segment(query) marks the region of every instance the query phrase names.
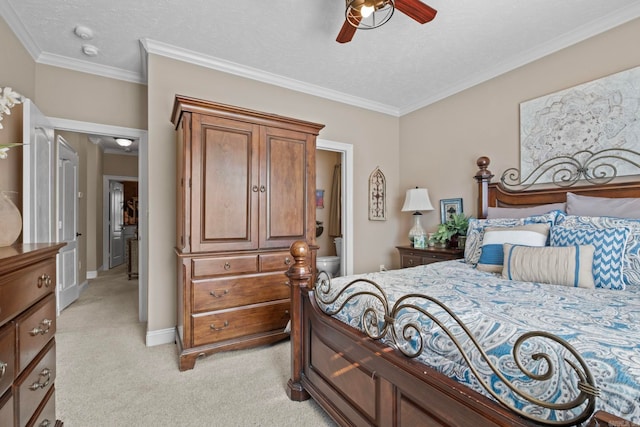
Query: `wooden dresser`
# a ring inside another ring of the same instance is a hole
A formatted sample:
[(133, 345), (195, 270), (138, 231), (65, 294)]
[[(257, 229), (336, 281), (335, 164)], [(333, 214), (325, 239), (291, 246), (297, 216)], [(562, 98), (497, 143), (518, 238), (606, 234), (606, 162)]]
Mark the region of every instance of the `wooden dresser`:
[(223, 351), (265, 344), (289, 337), (284, 331), (290, 316), (289, 290), (285, 273), (292, 261), (288, 248), (295, 240), (306, 240), (310, 246), (315, 247), (315, 161), (316, 137), (322, 125), (176, 95), (172, 118), (177, 130), (177, 201), (176, 248), (178, 268), (178, 314), (177, 337), (180, 370), (193, 369), (197, 357)]
[(65, 244), (29, 244), (0, 248), (0, 426), (61, 426), (62, 422), (56, 420), (54, 386), (56, 371), (55, 333), (56, 329), (56, 303), (55, 298), (56, 276), (56, 253)]

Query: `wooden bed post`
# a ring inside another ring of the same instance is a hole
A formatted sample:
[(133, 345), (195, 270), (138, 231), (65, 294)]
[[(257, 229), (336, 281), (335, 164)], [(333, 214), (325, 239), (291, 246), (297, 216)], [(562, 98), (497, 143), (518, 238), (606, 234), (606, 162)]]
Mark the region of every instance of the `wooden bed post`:
[(305, 391), (301, 383), (301, 379), (304, 359), (303, 346), (304, 345), (302, 332), (303, 320), (303, 292), (308, 292), (312, 285), (311, 283), (312, 273), (309, 263), (310, 250), (306, 242), (302, 241), (296, 241), (291, 246), (290, 251), (295, 261), (286, 273), (289, 279), (289, 283), (291, 295), (291, 313), (290, 320), (291, 324), (290, 333), (291, 357), (291, 377), (288, 382), (287, 387), (287, 393), (290, 399), (296, 401), (301, 401), (309, 399), (310, 395)]
[(488, 169), (490, 162), (490, 158), (484, 156), (477, 159), (477, 165), (479, 169), (474, 178), (478, 184), (478, 190), (479, 192), (478, 197), (477, 214), (478, 218), (486, 218), (488, 213), (489, 195), (489, 184), (494, 175)]

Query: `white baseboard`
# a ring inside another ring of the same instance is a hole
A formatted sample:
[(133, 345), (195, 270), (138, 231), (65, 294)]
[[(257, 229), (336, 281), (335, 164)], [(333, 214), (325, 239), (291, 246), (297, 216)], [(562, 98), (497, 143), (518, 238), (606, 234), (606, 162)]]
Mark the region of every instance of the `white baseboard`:
[(98, 272), (96, 271), (87, 271), (86, 274), (88, 280), (90, 279), (94, 279), (98, 277)]
[(174, 343), (175, 341), (175, 328), (168, 328), (170, 329), (165, 329), (153, 331), (147, 331), (146, 338), (146, 346), (149, 347), (158, 345)]

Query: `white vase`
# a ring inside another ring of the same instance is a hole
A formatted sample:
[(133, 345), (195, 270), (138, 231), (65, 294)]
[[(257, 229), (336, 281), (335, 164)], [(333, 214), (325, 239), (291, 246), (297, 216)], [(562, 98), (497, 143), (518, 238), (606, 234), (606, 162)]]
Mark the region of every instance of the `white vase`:
[(22, 230), (22, 218), (19, 210), (5, 192), (0, 191), (0, 247), (11, 246), (18, 238)]

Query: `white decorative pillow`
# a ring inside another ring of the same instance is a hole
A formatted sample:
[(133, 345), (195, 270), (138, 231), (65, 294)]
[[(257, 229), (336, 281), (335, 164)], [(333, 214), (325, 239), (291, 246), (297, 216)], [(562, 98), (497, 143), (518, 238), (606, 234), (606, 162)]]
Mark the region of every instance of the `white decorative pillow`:
[(488, 207), (487, 219), (506, 218), (526, 218), (535, 215), (539, 215), (558, 210), (561, 211), (566, 211), (566, 203), (562, 202), (563, 203), (555, 203), (519, 208), (497, 207)]
[(544, 283), (567, 286), (594, 289), (595, 285), (592, 271), (593, 257), (595, 249), (592, 245), (581, 245), (561, 247), (532, 247), (504, 244), (504, 255), (505, 261), (502, 276), (507, 279), (520, 281)]
[(529, 224), (520, 226), (508, 227), (487, 227), (484, 231), (481, 254), (477, 265), (477, 269), (483, 271), (498, 273), (503, 270), (503, 263), (504, 259), (503, 244), (506, 243), (529, 246), (545, 246), (547, 242), (550, 227), (549, 224)]
[(596, 197), (579, 195), (569, 192), (566, 194), (567, 200), (567, 207), (566, 211), (568, 215), (600, 217), (613, 217), (631, 219), (640, 219), (640, 198), (616, 198)]
[(475, 266), (478, 262), (482, 249), (482, 242), (485, 228), (490, 227), (509, 227), (537, 223), (545, 223), (550, 226), (554, 225), (556, 218), (563, 212), (559, 211), (553, 211), (546, 214), (514, 219), (515, 218), (507, 219), (502, 218), (496, 219), (482, 219), (470, 218), (469, 223), (464, 255), (466, 262)]

